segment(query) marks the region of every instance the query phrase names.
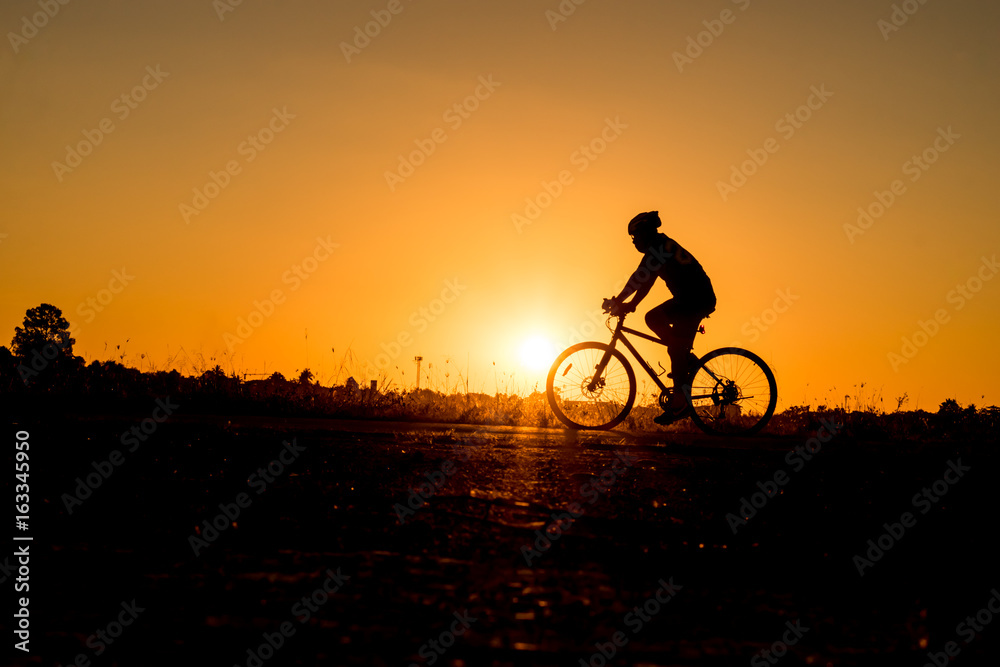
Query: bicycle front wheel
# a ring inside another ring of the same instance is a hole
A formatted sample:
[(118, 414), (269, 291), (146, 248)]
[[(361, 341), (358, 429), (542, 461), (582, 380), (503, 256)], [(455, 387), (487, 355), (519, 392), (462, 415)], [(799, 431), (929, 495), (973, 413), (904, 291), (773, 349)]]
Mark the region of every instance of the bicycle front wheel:
[(692, 408), (691, 418), (704, 432), (722, 435), (752, 435), (765, 427), (773, 414), (777, 400), (776, 382), (773, 373), (763, 360), (752, 352), (738, 348), (721, 348), (711, 352), (700, 359), (690, 385), (690, 400)]
[[(636, 394), (636, 380), (632, 367), (621, 352), (604, 343), (594, 342), (584, 342), (570, 347), (560, 354), (550, 369), (547, 379), (547, 394), (550, 406), (558, 419), (571, 429), (610, 429), (622, 422), (632, 408)], [(603, 365), (601, 372), (597, 372), (599, 365)]]

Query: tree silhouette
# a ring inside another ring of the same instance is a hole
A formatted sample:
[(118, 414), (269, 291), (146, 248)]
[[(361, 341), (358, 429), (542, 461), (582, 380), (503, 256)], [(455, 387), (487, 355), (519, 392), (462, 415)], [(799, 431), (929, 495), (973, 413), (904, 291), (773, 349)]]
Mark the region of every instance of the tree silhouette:
[(309, 384), (314, 379), (314, 375), (310, 369), (306, 368), (300, 374), (298, 380), (299, 384)]
[[(76, 341), (70, 336), (69, 323), (62, 315), (62, 310), (50, 304), (44, 303), (26, 311), (22, 327), (16, 327), (11, 349), (15, 356), (26, 359), (35, 351), (51, 358), (57, 356), (72, 358), (72, 346)], [(52, 345), (58, 350), (58, 355), (45, 347)]]

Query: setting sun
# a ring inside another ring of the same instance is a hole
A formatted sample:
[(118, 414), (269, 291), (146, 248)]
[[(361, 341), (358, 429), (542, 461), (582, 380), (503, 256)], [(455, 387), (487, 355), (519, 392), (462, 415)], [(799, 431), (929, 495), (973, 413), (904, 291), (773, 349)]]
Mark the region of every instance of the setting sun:
[(520, 360), (523, 366), (534, 371), (548, 370), (555, 358), (556, 353), (555, 348), (551, 341), (544, 337), (540, 336), (534, 336), (525, 340), (520, 347)]

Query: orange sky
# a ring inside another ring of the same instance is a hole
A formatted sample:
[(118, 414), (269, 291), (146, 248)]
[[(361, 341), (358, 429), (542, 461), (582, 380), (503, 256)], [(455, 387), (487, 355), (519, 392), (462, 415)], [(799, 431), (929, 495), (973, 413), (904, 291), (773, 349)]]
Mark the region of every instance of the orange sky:
[[(997, 339), (1000, 286), (992, 260), (1000, 250), (995, 157), (1000, 151), (997, 30), (1000, 6), (988, 1), (916, 3), (865, 2), (583, 2), (565, 17), (557, 0), (494, 2), (414, 0), (360, 2), (196, 0), (57, 2), (10, 0), (0, 10), (5, 42), (0, 50), (0, 192), (1, 336), (6, 345), (29, 307), (53, 302), (77, 325), (75, 352), (90, 360), (122, 355), (130, 364), (189, 371), (218, 364), (242, 373), (316, 371), (323, 384), (332, 382), (348, 348), (356, 359), (339, 377), (380, 377), (411, 386), (416, 353), (424, 357), (425, 380), (442, 389), (468, 374), (472, 391), (529, 390), (542, 374), (521, 365), (521, 345), (538, 335), (560, 350), (640, 261), (624, 228), (639, 211), (658, 209), (666, 231), (696, 256), (712, 278), (720, 303), (695, 351), (739, 342), (764, 357), (778, 375), (780, 408), (882, 394), (887, 410), (906, 391), (910, 408), (933, 409), (948, 396), (983, 405), (1000, 403), (1000, 356), (991, 351)], [(661, 282), (639, 312), (670, 297)], [(256, 323), (240, 341), (239, 317)], [(874, 214), (859, 226), (859, 206)]]

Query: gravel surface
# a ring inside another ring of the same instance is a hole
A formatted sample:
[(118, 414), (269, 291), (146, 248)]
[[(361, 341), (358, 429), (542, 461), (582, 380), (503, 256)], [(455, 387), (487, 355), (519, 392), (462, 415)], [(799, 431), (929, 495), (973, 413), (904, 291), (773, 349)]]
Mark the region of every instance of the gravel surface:
[[(697, 435), (585, 433), (535, 429), (253, 418), (171, 418), (130, 452), (120, 435), (142, 420), (138, 417), (17, 425), (30, 431), (32, 447), (32, 659), (11, 650), (15, 664), (72, 665), (589, 665), (922, 665), (954, 641), (960, 665), (993, 664), (1000, 626), (960, 634), (959, 622), (985, 608), (1000, 580), (994, 548), (997, 452), (971, 443), (865, 443), (832, 437), (809, 455), (806, 437), (765, 437), (734, 441)], [(83, 499), (68, 496), (117, 449), (122, 461)], [(886, 550), (867, 565), (856, 560), (881, 538)], [(927, 486), (935, 500), (913, 496)]]

